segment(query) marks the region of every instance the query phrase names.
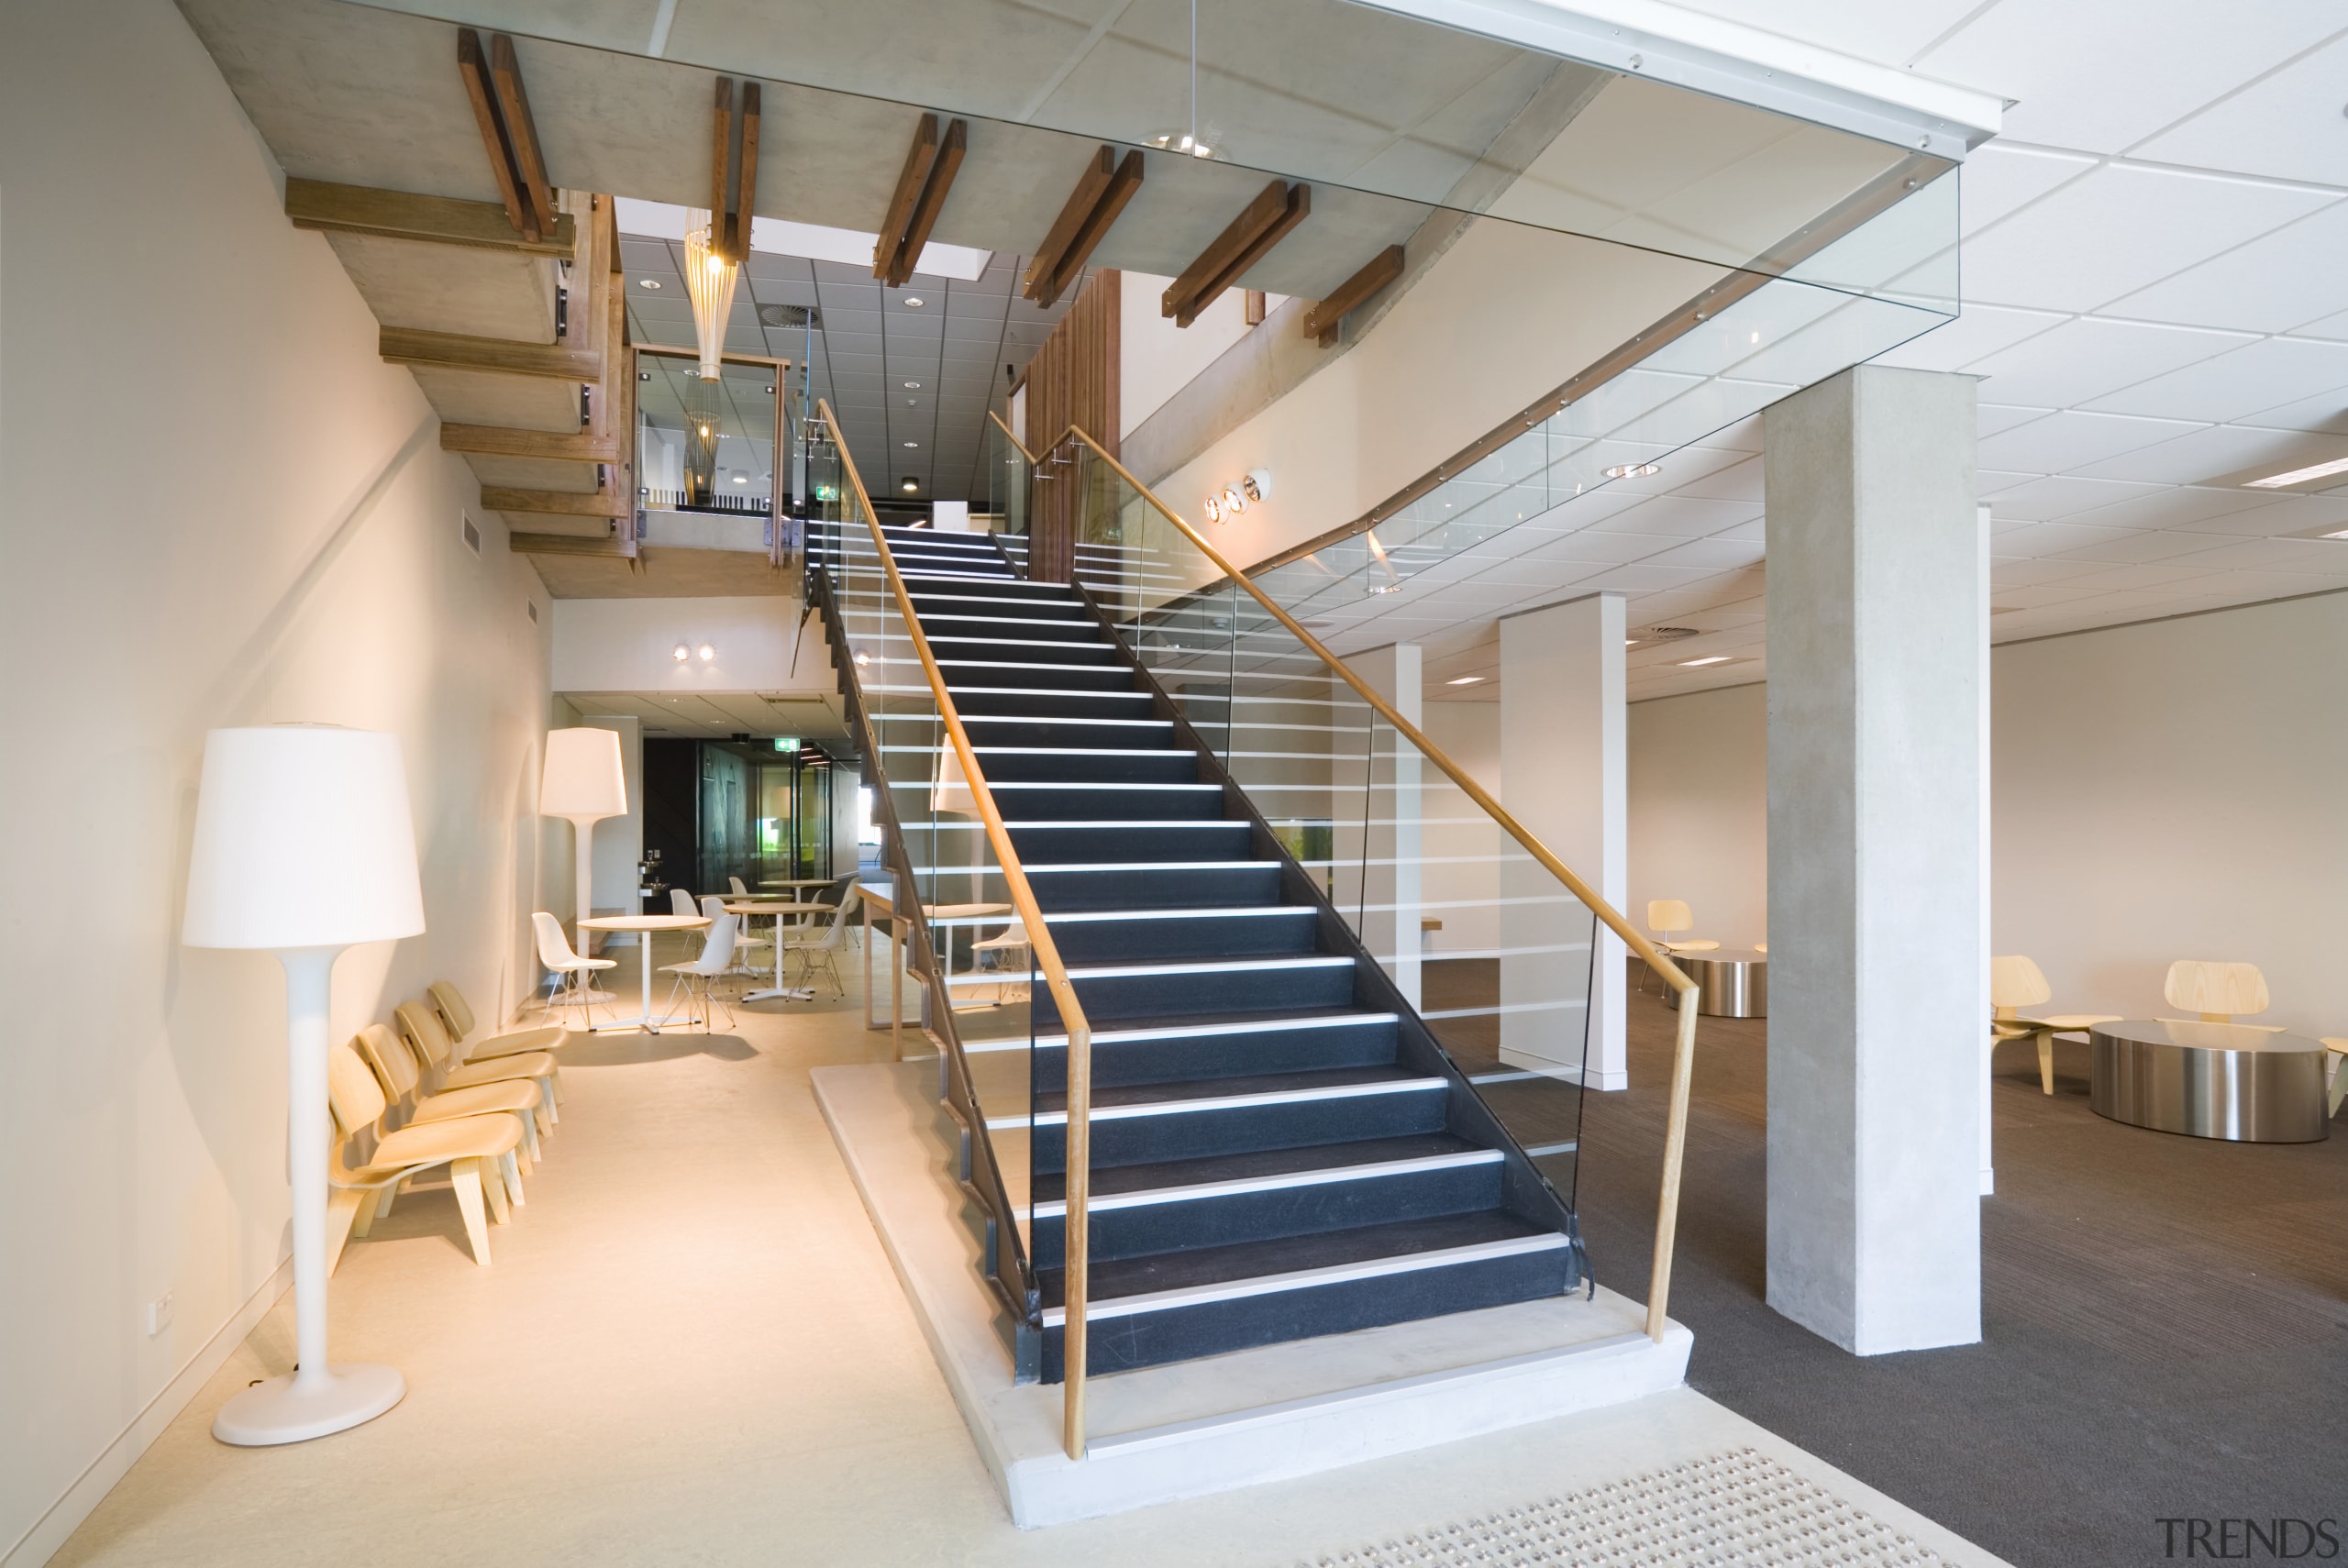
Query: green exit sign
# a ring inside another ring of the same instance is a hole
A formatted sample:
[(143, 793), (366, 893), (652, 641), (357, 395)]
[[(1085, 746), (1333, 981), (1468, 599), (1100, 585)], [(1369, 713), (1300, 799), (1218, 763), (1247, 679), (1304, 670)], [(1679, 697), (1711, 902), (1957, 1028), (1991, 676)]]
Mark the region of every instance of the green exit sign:
[(788, 737), (775, 737), (773, 741), (774, 750), (780, 753), (796, 753), (800, 748), (801, 743), (797, 738)]

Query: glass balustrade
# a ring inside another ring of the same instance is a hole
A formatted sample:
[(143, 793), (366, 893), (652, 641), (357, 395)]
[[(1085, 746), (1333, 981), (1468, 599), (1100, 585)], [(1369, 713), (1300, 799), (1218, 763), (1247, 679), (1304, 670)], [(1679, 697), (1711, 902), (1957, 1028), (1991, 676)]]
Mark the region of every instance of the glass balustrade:
[(1566, 881), (1466, 787), (1455, 766), (1397, 723), (1283, 621), (1237, 583), (1196, 539), (1095, 447), (1077, 441), (1071, 480), (1081, 493), (1074, 575), (1393, 986), (1400, 1000), (1418, 1013), (1505, 1129), (1570, 1206), (1579, 1128), (1596, 917)]

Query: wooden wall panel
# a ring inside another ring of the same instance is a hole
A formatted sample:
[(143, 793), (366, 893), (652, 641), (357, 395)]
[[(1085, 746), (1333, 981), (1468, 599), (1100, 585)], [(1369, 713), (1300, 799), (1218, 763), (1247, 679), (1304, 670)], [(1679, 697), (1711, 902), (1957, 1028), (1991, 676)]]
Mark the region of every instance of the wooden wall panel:
[(1116, 271), (1094, 271), (1030, 364), (1025, 376), (1025, 440), (1044, 462), (1038, 472), (1057, 476), (1039, 483), (1031, 511), (1031, 572), (1037, 580), (1065, 581), (1070, 575), (1079, 510), (1074, 461), (1053, 465), (1047, 447), (1076, 424), (1113, 454), (1118, 450), (1121, 280)]

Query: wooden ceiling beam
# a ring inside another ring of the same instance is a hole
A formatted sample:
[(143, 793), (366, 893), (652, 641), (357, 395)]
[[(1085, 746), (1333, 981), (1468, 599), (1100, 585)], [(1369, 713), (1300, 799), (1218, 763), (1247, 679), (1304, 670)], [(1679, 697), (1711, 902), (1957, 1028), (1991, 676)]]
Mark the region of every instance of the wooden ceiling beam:
[(484, 486), (481, 491), (481, 504), (489, 509), (510, 513), (604, 519), (633, 518), (633, 508), (625, 504), (626, 500), (609, 491), (569, 492)]
[(968, 122), (958, 118), (949, 122), (941, 137), (937, 116), (926, 113), (920, 120), (875, 248), (874, 276), (897, 288), (912, 276), (967, 149)]
[(1308, 312), (1303, 322), (1304, 336), (1316, 338), (1324, 348), (1335, 343), (1341, 319), (1401, 276), (1405, 260), (1404, 248), (1398, 244), (1390, 246)]
[(384, 327), (379, 333), (379, 352), (386, 361), (428, 368), (521, 375), (584, 382), (599, 381), (603, 370), (603, 356), (578, 348), (408, 328)]
[(1102, 144), (1032, 260), (1023, 281), (1023, 296), (1047, 309), (1068, 287), (1143, 182), (1144, 159), (1139, 150), (1129, 151), (1120, 164), (1113, 146)]
[(555, 207), (551, 185), (530, 110), (513, 39), (501, 32), (492, 39), (491, 60), (493, 85), (515, 160), (518, 182), (529, 196), (536, 226), (540, 233), (550, 232), (555, 220)]
[(1180, 327), (1187, 327), (1215, 299), (1300, 224), (1310, 214), (1310, 187), (1273, 179), (1162, 294), (1162, 315), (1174, 319)]
[(485, 50), (479, 31), (465, 27), (458, 32), (458, 65), (513, 229), (534, 243), (555, 232), (556, 219), (550, 189), (512, 39), (498, 34)]
[(533, 241), (515, 231), (500, 204), (288, 178), (283, 206), (290, 222), (297, 228), (457, 246), (563, 259), (572, 256), (577, 233), (570, 214), (558, 215), (553, 231)]
[(565, 433), (507, 427), (443, 423), (439, 435), (442, 450), (468, 454), (537, 459), (602, 463), (618, 460), (618, 440), (587, 432)]

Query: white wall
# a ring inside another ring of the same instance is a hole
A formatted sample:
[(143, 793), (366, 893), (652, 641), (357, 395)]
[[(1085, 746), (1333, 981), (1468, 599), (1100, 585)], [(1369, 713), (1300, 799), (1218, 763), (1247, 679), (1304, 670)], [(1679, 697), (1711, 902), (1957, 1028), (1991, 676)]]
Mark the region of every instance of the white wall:
[(2010, 646), (1993, 653), (1993, 951), (2032, 954), (2047, 975), (2062, 1011), (2166, 1014), (2160, 989), (2168, 962), (2182, 957), (2250, 960), (2265, 971), (2275, 1002), (2261, 1021), (2312, 1035), (2348, 1034), (2348, 595), (2338, 594)]
[[(828, 693), (837, 687), (817, 620), (809, 619), (795, 678), (792, 670), (792, 640), (799, 620), (797, 601), (782, 597), (564, 599), (553, 605), (553, 679), (557, 690), (672, 694), (802, 690)], [(681, 662), (673, 655), (680, 642), (693, 654)], [(714, 650), (710, 661), (698, 658), (698, 648), (705, 644)]]
[[(545, 591), (506, 545), (462, 461), (438, 451), (436, 419), (407, 372), (381, 362), (375, 323), (323, 238), (286, 225), (271, 161), (183, 18), (165, 0), (15, 0), (0, 11), (0, 646), (8, 666), (0, 791), (17, 889), (0, 941), (9, 1015), (0, 1061), (0, 1553), (12, 1568), (42, 1561), (282, 1289), (286, 1220), (282, 976), (266, 955), (182, 949), (177, 936), (202, 739), (212, 727), (304, 719), (393, 730), (402, 735), (423, 864), (427, 933), (350, 951), (337, 968), (334, 1024), (350, 1032), (438, 976), (454, 978), (492, 1019), (530, 981), (523, 918), (539, 900), (536, 775), (549, 704)], [(169, 1290), (176, 1320), (153, 1339), (142, 1331), (145, 1303)], [(458, 538), (458, 510), (471, 504), (486, 535), (479, 559)]]
[[(2168, 962), (2180, 957), (2242, 959), (2260, 965), (2275, 999), (2263, 1021), (2314, 1035), (2348, 1033), (2348, 966), (2338, 955), (2348, 923), (2348, 814), (2340, 808), (2348, 752), (2348, 595), (2330, 595), (2012, 645), (1992, 650), (1992, 951), (2032, 955), (2049, 977), (2059, 1010), (2149, 1016), (2167, 1011), (2160, 988)], [(1630, 705), (1632, 917), (1641, 919), (1648, 897), (1685, 897), (1694, 907), (1700, 933), (1737, 945), (1766, 937), (1766, 687), (1755, 685)]]
[(1689, 902), (1697, 924), (1692, 935), (1746, 949), (1767, 939), (1766, 751), (1767, 687), (1755, 684), (1628, 704), (1629, 901), (1623, 912), (1644, 931), (1648, 900), (1673, 897)]
[[(1162, 293), (1172, 279), (1141, 272), (1121, 272), (1119, 334), (1119, 436), (1129, 436), (1161, 406), (1252, 329), (1245, 319), (1245, 290), (1226, 290), (1185, 329), (1162, 315)], [(1267, 314), (1287, 296), (1268, 296)]]
[[(1430, 816), (1469, 819), (1467, 826), (1456, 822), (1431, 825), (1424, 830), (1424, 851), (1431, 861), (1425, 871), (1423, 897), (1431, 906), (1457, 905), (1435, 911), (1445, 928), (1430, 936), (1429, 948), (1433, 955), (1486, 952), (1501, 944), (1498, 830), (1445, 783), (1430, 785)], [(1501, 707), (1499, 702), (1430, 699), (1423, 707), (1421, 726), (1428, 737), (1483, 788), (1499, 797), (1501, 791)]]

